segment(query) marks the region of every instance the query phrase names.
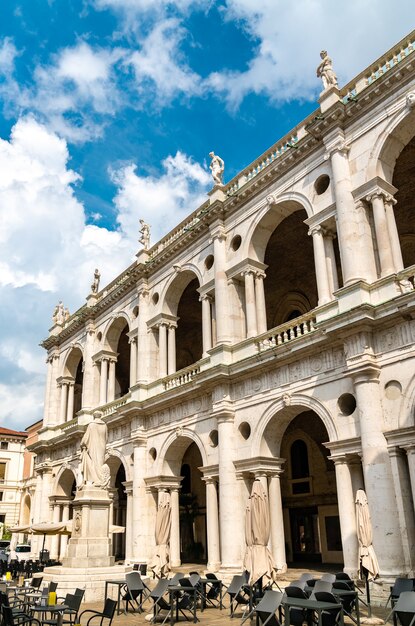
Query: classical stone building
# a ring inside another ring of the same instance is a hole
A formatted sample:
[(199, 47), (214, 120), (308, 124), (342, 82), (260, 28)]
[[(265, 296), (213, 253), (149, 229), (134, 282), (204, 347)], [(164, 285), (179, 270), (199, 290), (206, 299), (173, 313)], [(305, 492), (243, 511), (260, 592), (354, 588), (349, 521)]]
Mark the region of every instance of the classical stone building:
[(27, 435), (26, 432), (17, 431), (2, 427), (0, 427), (0, 521), (4, 527), (14, 526), (19, 519), (19, 511), (21, 496), (20, 491), (24, 470), (24, 456), (26, 439)]
[[(75, 493), (80, 441), (94, 410), (100, 407), (109, 430), (108, 464), (111, 470), (112, 522), (126, 526), (126, 534), (114, 536), (114, 555), (143, 563), (152, 556), (158, 491), (170, 489), (172, 505), (171, 564), (200, 561), (213, 570), (241, 569), (244, 547), (244, 511), (253, 478), (258, 476), (268, 491), (271, 511), (271, 548), (280, 571), (290, 562), (307, 561), (343, 564), (347, 572), (356, 572), (358, 565), (354, 498), (358, 488), (366, 488), (373, 525), (374, 543), (383, 577), (414, 573), (415, 419), (415, 61), (413, 32), (341, 90), (331, 84), (320, 94), (319, 108), (226, 185), (215, 185), (203, 205), (151, 248), (147, 239), (135, 262), (101, 291), (96, 284), (84, 305), (66, 321), (58, 317), (43, 345), (49, 355), (44, 424), (32, 449), (36, 454), (35, 521), (66, 519)], [(50, 546), (54, 557), (62, 550), (57, 538)]]

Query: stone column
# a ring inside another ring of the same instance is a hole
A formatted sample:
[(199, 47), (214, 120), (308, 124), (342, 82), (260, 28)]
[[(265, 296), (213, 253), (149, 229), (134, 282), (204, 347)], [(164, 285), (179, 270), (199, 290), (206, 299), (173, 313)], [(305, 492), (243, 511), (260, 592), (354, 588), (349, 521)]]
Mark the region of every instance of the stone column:
[(337, 290), (339, 287), (336, 261), (334, 247), (334, 243), (335, 233), (326, 230), (324, 238), (325, 249), (327, 270), (330, 292), (331, 297), (333, 296), (333, 292)]
[(395, 273), (401, 271), (404, 267), (404, 266), (400, 241), (396, 223), (394, 211), (393, 207), (397, 202), (393, 196), (389, 194), (384, 194), (384, 202), (387, 226), (390, 240)]
[(149, 364), (148, 355), (149, 351), (148, 346), (148, 330), (147, 326), (148, 314), (148, 307), (149, 293), (147, 288), (143, 285), (142, 285), (138, 292), (138, 306), (139, 308), (137, 324), (137, 382), (141, 384), (147, 383), (149, 378)]
[(322, 227), (318, 225), (311, 228), (307, 233), (312, 236), (313, 243), (314, 257), (316, 276), (318, 295), (318, 304), (323, 305), (331, 300), (329, 280), (327, 270), (326, 253)]
[(109, 361), (108, 385), (108, 387), (107, 402), (111, 402), (114, 401), (115, 397), (115, 376), (116, 364), (116, 360), (111, 358)]
[[(59, 560), (62, 560), (66, 555), (68, 540), (68, 535), (62, 535), (60, 543), (60, 549)], [(65, 503), (63, 506), (62, 517), (62, 522), (66, 522), (69, 520), (70, 508), (69, 504)]]
[(264, 285), (265, 273), (258, 270), (255, 274), (255, 283), (256, 305), (256, 314), (258, 335), (267, 332), (266, 306), (265, 296), (264, 289)]
[(207, 351), (212, 348), (212, 331), (211, 308), (211, 297), (205, 293), (200, 299), (202, 303), (202, 330), (203, 352), (203, 357), (208, 356)]
[(100, 384), (100, 397), (99, 402), (101, 406), (107, 403), (107, 396), (108, 374), (108, 359), (105, 358), (101, 359)]
[(379, 371), (377, 367), (371, 364), (365, 364), (359, 371), (353, 372), (360, 428), (365, 487), (373, 526), (373, 544), (380, 565), (381, 575), (392, 576), (402, 575), (403, 549), (398, 519), (396, 512), (396, 502), (390, 462), (386, 440), (382, 432), (383, 414), (379, 388)]
[(381, 277), (394, 273), (394, 265), (390, 240), (389, 235), (384, 203), (384, 194), (380, 189), (376, 192), (366, 197), (367, 202), (371, 202), (372, 206), (376, 236), (378, 253), (381, 273)]
[(368, 273), (365, 263), (365, 252), (366, 238), (361, 237), (359, 229), (358, 217), (351, 189), (351, 181), (348, 157), (348, 148), (345, 143), (343, 133), (339, 132), (336, 137), (332, 139), (328, 148), (330, 156), (333, 178), (333, 185), (336, 205), (337, 228), (343, 278), (343, 282), (345, 286), (360, 280), (366, 280)]
[(94, 352), (95, 332), (94, 322), (90, 320), (86, 324), (86, 340), (84, 354), (84, 369), (81, 406), (82, 409), (89, 409), (96, 405), (98, 399), (96, 393), (96, 389), (98, 386), (96, 383), (97, 364), (91, 359)]
[(168, 375), (172, 374), (176, 372), (176, 339), (175, 334), (176, 326), (173, 324), (169, 324), (168, 329)]
[(204, 479), (206, 483), (206, 504), (207, 526), (207, 546), (208, 558), (207, 569), (214, 572), (218, 570), (220, 563), (220, 549), (219, 528), (218, 505), (218, 497), (216, 485), (216, 479), (208, 477)]
[(164, 378), (167, 374), (167, 327), (165, 323), (161, 323), (158, 327), (159, 331), (159, 377)]
[[(55, 425), (58, 423), (60, 416), (60, 387), (57, 383), (59, 368), (59, 354), (55, 353), (50, 356), (51, 362), (51, 379), (50, 383), (49, 396), (47, 400), (48, 412), (48, 425)], [(46, 409), (46, 403), (45, 405), (45, 411)]]
[(148, 557), (150, 543), (148, 517), (148, 508), (146, 486), (144, 479), (146, 475), (146, 465), (145, 461), (146, 447), (146, 440), (144, 436), (140, 436), (133, 439), (134, 451), (133, 480), (133, 511), (132, 515), (133, 539), (133, 557), (136, 562), (146, 562)]
[(125, 561), (131, 562), (133, 559), (133, 482), (125, 482), (123, 484), (125, 488), (125, 492), (127, 496), (126, 510), (125, 533)]
[(344, 563), (344, 570), (352, 578), (356, 577), (359, 568), (358, 557), (358, 545), (355, 506), (355, 494), (353, 490), (352, 479), (351, 473), (345, 456), (340, 457), (332, 457), (335, 466), (337, 493), (342, 544)]
[(287, 572), (287, 566), (285, 548), (285, 539), (284, 528), (283, 511), (281, 494), (280, 477), (281, 470), (270, 475), (269, 484), (270, 528), (271, 548), (275, 563), (278, 570), (283, 572)]
[(61, 390), (60, 405), (60, 416), (59, 423), (63, 424), (66, 420), (67, 412), (67, 407), (68, 387), (68, 383), (66, 382), (61, 382), (60, 385)]
[(47, 367), (46, 387), (45, 391), (44, 404), (43, 427), (49, 426), (50, 416), (50, 400), (52, 384), (53, 356), (48, 356), (47, 361), (46, 359)]
[[(53, 535), (51, 542), (51, 548), (50, 555), (52, 559), (59, 559), (59, 535)], [(55, 524), (60, 522), (60, 505), (56, 501), (53, 505), (53, 509), (52, 520)]]
[(396, 512), (398, 516), (399, 520), (401, 536), (405, 561), (405, 572), (413, 572), (415, 564), (415, 527), (414, 508), (411, 491), (410, 479), (404, 451), (397, 447), (390, 447), (389, 452), (393, 477), (397, 507)]
[(415, 505), (415, 444), (410, 444), (412, 445), (405, 446), (406, 454), (407, 454), (408, 466), (412, 495), (412, 499)]
[(181, 565), (180, 554), (180, 530), (179, 507), (179, 487), (170, 488), (171, 508), (171, 525), (170, 548), (171, 567), (178, 567)]
[(69, 382), (68, 385), (68, 395), (67, 410), (66, 421), (73, 419), (74, 415), (74, 400), (75, 382)]
[(244, 277), (245, 291), (246, 324), (247, 328), (246, 333), (247, 338), (254, 337), (258, 334), (257, 328), (256, 307), (255, 295), (254, 270), (248, 270), (243, 273)]
[(219, 514), (221, 557), (222, 568), (238, 569), (241, 565), (241, 552), (243, 524), (243, 520), (239, 515), (235, 515), (235, 511), (239, 511), (238, 490), (234, 464), (235, 453), (234, 448), (234, 415), (232, 411), (224, 409), (217, 414), (219, 446)]
[(216, 229), (212, 234), (214, 249), (215, 290), (216, 326), (216, 335), (218, 344), (231, 342), (228, 320), (228, 313), (229, 309), (228, 300), (228, 292), (227, 277), (225, 269), (226, 267), (226, 236), (223, 225), (219, 224)]
[(129, 339), (130, 347), (130, 387), (132, 387), (136, 384), (137, 380), (137, 337), (132, 337)]

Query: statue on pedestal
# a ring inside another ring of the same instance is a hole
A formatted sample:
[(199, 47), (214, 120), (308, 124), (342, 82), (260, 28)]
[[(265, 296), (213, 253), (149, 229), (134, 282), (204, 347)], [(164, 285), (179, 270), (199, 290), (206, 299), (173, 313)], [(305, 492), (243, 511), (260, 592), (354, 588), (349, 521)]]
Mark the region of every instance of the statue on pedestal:
[(108, 431), (105, 423), (102, 419), (102, 412), (96, 410), (93, 414), (93, 420), (88, 426), (84, 434), (80, 445), (81, 449), (80, 472), (79, 486), (88, 485), (93, 485), (100, 488), (107, 488), (109, 483), (109, 467), (104, 463), (108, 436)]
[(322, 60), (316, 70), (317, 77), (321, 78), (323, 83), (323, 89), (325, 90), (333, 86), (338, 87), (337, 77), (333, 69), (332, 64), (332, 59), (328, 56), (327, 51), (323, 50), (319, 53)]
[(211, 158), (211, 162), (210, 166), (211, 172), (215, 185), (223, 186), (223, 176), (225, 164), (223, 160), (217, 155), (213, 151), (208, 154)]
[(98, 269), (95, 269), (92, 285), (91, 283), (91, 293), (93, 294), (97, 294), (99, 290), (100, 278), (100, 273)]
[(139, 239), (139, 243), (143, 245), (144, 250), (148, 250), (150, 246), (150, 226), (146, 223), (145, 223), (143, 219), (140, 219), (139, 222), (141, 226), (140, 231), (141, 236)]

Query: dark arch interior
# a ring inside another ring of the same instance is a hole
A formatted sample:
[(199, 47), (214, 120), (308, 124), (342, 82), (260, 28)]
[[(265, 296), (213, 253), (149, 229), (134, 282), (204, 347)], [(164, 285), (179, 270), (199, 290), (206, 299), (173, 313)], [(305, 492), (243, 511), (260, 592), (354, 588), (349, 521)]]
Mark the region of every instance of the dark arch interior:
[[(124, 483), (126, 479), (124, 464), (120, 464), (115, 479), (115, 487), (113, 499), (113, 524), (126, 527), (126, 519), (127, 497), (125, 491)], [(117, 533), (112, 534), (113, 548), (113, 552), (116, 559), (124, 560), (125, 556), (125, 533)]]
[(180, 505), (180, 528), (181, 558), (182, 562), (188, 562), (193, 563), (202, 562), (206, 562), (206, 547), (207, 543), (206, 534), (206, 502), (205, 485), (201, 477), (201, 473), (198, 468), (203, 464), (201, 454), (197, 445), (193, 442), (188, 447), (183, 456), (180, 472), (182, 478), (179, 501)]
[(130, 346), (128, 334), (128, 325), (126, 324), (121, 333), (118, 342), (117, 350), (118, 354), (116, 366), (116, 388), (115, 397), (118, 398), (128, 393), (130, 385)]
[(293, 213), (283, 220), (273, 232), (267, 244), (264, 261), (268, 266), (264, 283), (267, 319), (268, 328), (272, 328), (286, 321), (294, 318), (298, 312), (297, 308), (287, 312), (281, 310), (280, 304), (288, 293), (296, 292), (309, 301), (311, 309), (317, 306), (317, 288), (315, 274), (312, 238), (307, 234), (308, 230), (303, 221), (308, 217), (304, 209)]
[(395, 217), (401, 245), (404, 266), (409, 267), (415, 264), (415, 196), (414, 192), (415, 176), (415, 136), (401, 152), (396, 162), (393, 178), (393, 184), (398, 190), (395, 197), (397, 201), (395, 208)]
[(202, 343), (202, 318), (201, 303), (199, 300), (199, 294), (197, 290), (199, 283), (195, 277), (187, 286), (184, 290), (180, 299), (177, 311), (177, 316), (179, 317), (178, 326), (176, 332), (176, 369), (179, 370), (192, 364), (201, 359), (203, 350)]

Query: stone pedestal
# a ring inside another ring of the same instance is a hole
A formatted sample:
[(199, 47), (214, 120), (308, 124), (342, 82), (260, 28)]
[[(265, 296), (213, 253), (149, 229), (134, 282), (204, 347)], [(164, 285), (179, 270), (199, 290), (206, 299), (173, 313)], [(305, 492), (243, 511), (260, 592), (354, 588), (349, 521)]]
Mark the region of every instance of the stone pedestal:
[(63, 560), (63, 566), (81, 568), (108, 567), (114, 565), (114, 558), (111, 554), (111, 542), (109, 531), (110, 498), (107, 490), (90, 485), (84, 485), (78, 490), (73, 503), (73, 526), (72, 535), (68, 545), (68, 554)]

